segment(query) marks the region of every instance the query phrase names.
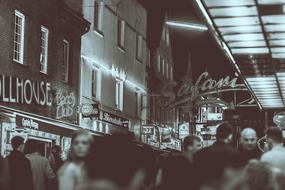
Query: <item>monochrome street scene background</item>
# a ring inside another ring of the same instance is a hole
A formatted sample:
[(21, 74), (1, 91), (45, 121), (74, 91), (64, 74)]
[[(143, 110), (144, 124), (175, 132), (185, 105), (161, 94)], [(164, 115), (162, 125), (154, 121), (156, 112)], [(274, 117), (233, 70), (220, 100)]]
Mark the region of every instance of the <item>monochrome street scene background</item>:
[(0, 0), (0, 190), (285, 190), (285, 185), (285, 0), (9, 0)]

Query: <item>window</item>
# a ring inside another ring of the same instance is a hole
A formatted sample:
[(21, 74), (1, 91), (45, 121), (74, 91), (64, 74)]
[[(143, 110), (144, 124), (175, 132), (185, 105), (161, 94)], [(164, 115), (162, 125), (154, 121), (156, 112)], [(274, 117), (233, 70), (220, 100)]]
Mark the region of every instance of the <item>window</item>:
[(173, 80), (173, 67), (171, 65), (170, 70), (170, 80)]
[(102, 23), (103, 15), (104, 7), (102, 2), (97, 2), (100, 0), (94, 0), (94, 30), (98, 32), (101, 32), (102, 30)]
[(141, 113), (141, 96), (140, 92), (135, 92), (136, 102), (136, 117), (140, 117)]
[(162, 74), (164, 77), (165, 73), (165, 61), (162, 57), (161, 60), (161, 66)]
[(136, 39), (136, 58), (138, 61), (142, 61), (142, 41), (143, 39), (141, 35), (137, 34)]
[(170, 31), (166, 30), (166, 43), (168, 47), (170, 44), (170, 37), (169, 32)]
[(70, 45), (68, 41), (67, 40), (63, 40), (63, 58), (62, 67), (63, 71), (62, 72), (62, 79), (64, 82), (68, 82), (69, 77), (68, 72), (69, 74), (69, 63), (70, 49)]
[(14, 36), (14, 45), (13, 60), (21, 64), (23, 64), (24, 48), (24, 39), (25, 21), (25, 16), (20, 12), (16, 10), (15, 11)]
[(91, 87), (92, 91), (92, 98), (97, 99), (98, 99), (98, 94), (99, 96), (98, 91), (98, 70), (97, 68), (93, 68), (92, 71), (92, 89)]
[(117, 36), (117, 42), (118, 48), (119, 46), (122, 50), (124, 48), (125, 42), (125, 21), (120, 19), (118, 19), (118, 23)]
[(49, 31), (46, 27), (42, 26), (41, 29), (41, 46), (40, 63), (40, 67), (41, 65), (40, 71), (44, 73), (47, 73), (48, 61), (48, 39)]
[(169, 64), (166, 64), (165, 67), (166, 70), (165, 71), (166, 78), (169, 79)]
[(161, 72), (161, 58), (159, 52), (157, 55), (157, 68), (158, 72)]
[(116, 108), (122, 111), (123, 109), (123, 81), (122, 81), (118, 79), (116, 79), (116, 101), (115, 99)]

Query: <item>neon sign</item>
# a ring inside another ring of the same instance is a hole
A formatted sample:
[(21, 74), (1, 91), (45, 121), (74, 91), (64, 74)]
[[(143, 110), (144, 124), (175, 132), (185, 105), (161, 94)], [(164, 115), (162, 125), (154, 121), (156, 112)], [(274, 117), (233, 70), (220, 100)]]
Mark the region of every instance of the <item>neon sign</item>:
[[(174, 81), (168, 83), (163, 87), (161, 92), (163, 97), (167, 98), (168, 100), (165, 105), (165, 106), (172, 107), (176, 106), (192, 101), (196, 100), (199, 97), (221, 92), (226, 91), (230, 91), (227, 89), (233, 89), (239, 87), (244, 87), (244, 85), (242, 84), (237, 84), (237, 82), (238, 78), (236, 77), (231, 79), (229, 76), (227, 76), (218, 80), (214, 80), (214, 79), (208, 77), (210, 73), (206, 72), (205, 72), (200, 75), (195, 84), (196, 85), (190, 85), (187, 83), (182, 84), (178, 89), (177, 93), (175, 93), (173, 89), (177, 87), (178, 84)], [(177, 101), (175, 101), (179, 98), (181, 98)], [(199, 104), (201, 104), (201, 101), (199, 101)], [(217, 101), (214, 103), (218, 103)], [(224, 103), (223, 100), (222, 103)], [(204, 100), (207, 101), (209, 100)]]

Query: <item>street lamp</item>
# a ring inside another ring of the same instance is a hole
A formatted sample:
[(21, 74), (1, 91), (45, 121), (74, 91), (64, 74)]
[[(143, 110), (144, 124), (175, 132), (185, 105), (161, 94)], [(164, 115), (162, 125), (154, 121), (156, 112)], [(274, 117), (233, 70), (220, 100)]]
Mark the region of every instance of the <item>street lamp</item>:
[(173, 21), (166, 21), (166, 24), (173, 27), (186, 29), (189, 30), (205, 31), (209, 30), (208, 29), (205, 25), (190, 23), (181, 22)]

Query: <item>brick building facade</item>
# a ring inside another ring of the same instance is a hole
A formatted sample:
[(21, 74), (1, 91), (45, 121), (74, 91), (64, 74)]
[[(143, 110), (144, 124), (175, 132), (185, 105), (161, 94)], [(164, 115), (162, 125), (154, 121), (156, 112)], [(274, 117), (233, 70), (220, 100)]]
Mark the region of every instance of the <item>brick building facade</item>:
[(21, 135), (27, 138), (32, 138), (38, 140), (43, 146), (43, 151), (47, 152), (48, 148), (51, 144), (61, 144), (66, 143), (63, 137), (68, 137), (73, 130), (78, 126), (79, 67), (81, 44), (81, 36), (89, 30), (89, 24), (82, 16), (71, 9), (61, 0), (27, 0), (23, 1), (19, 0), (1, 0), (0, 3), (0, 75), (0, 127), (2, 132), (1, 145), (1, 153), (7, 155), (10, 149), (9, 141), (13, 135)]

